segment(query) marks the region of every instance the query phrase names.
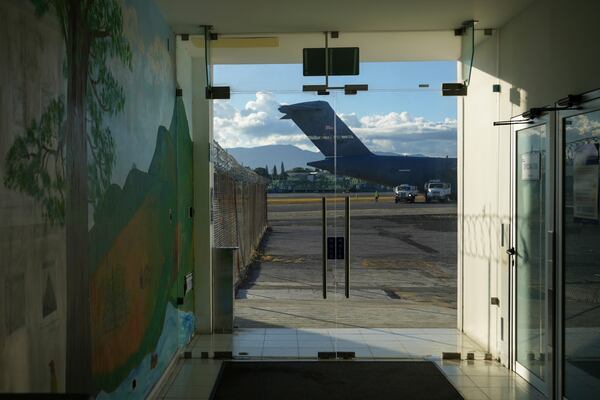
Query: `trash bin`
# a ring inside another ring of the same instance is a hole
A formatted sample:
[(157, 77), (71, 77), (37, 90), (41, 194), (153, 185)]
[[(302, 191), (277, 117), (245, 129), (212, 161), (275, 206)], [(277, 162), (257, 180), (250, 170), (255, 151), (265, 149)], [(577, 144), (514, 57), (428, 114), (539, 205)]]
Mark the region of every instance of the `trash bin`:
[(233, 328), (233, 312), (234, 292), (233, 288), (234, 282), (233, 276), (234, 264), (234, 255), (238, 247), (221, 247), (213, 249), (213, 333), (231, 333)]

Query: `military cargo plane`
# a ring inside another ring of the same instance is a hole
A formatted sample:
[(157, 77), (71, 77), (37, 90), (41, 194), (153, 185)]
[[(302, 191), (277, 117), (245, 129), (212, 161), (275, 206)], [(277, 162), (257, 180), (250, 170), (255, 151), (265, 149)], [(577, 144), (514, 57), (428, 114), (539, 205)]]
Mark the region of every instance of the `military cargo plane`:
[(457, 158), (424, 157), (397, 155), (380, 155), (372, 153), (341, 119), (334, 111), (327, 101), (313, 101), (288, 105), (281, 105), (278, 110), (285, 115), (280, 119), (291, 119), (324, 155), (325, 159), (308, 163), (309, 166), (346, 176), (358, 178), (367, 181), (393, 187), (400, 184), (407, 184), (414, 185), (420, 188), (429, 181), (436, 180), (450, 183), (453, 193), (456, 187)]

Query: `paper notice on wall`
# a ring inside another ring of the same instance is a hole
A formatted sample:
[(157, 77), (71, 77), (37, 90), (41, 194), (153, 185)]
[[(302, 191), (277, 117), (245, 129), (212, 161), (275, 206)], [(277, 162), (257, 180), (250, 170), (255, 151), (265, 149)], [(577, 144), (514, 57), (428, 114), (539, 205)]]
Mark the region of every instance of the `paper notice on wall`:
[(575, 151), (573, 174), (574, 218), (583, 219), (598, 220), (598, 200), (599, 178), (598, 147), (594, 144), (585, 144), (578, 147)]
[(540, 152), (529, 152), (521, 155), (521, 180), (530, 181), (536, 181), (540, 179)]

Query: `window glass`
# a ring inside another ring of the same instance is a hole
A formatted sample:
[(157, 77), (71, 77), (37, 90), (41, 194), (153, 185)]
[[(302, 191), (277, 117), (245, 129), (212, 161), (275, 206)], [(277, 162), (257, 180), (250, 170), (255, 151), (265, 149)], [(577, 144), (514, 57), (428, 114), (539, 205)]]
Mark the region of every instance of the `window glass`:
[(598, 200), (599, 194), (600, 110), (564, 119), (565, 143), (564, 154), (564, 211), (564, 263), (565, 285), (564, 289), (565, 363), (565, 394), (570, 399), (596, 399), (600, 390), (600, 233)]
[(517, 361), (540, 379), (545, 380), (547, 360), (547, 326), (546, 235), (549, 214), (547, 210), (546, 193), (547, 178), (546, 167), (548, 139), (545, 124), (521, 130), (517, 134), (517, 148), (516, 169), (517, 173), (516, 192), (516, 257), (515, 261), (516, 275), (516, 333)]

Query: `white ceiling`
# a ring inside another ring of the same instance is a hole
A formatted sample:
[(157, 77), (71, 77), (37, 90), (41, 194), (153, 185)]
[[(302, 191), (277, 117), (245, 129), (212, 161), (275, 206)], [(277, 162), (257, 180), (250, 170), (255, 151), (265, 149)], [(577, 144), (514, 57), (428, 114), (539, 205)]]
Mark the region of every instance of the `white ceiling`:
[(226, 34), (317, 32), (337, 30), (343, 32), (450, 30), (460, 26), (463, 21), (473, 19), (480, 21), (478, 27), (483, 28), (499, 28), (535, 0), (339, 0), (156, 0), (168, 23), (176, 33), (199, 33), (198, 25), (207, 24), (213, 25), (215, 32)]
[[(461, 41), (452, 31), (428, 31), (426, 32), (362, 32), (341, 33), (338, 39), (330, 39), (329, 45), (333, 47), (360, 47), (360, 61), (365, 62), (456, 60), (460, 57)], [(252, 43), (258, 35), (227, 35), (219, 36), (219, 40), (211, 42), (211, 61), (216, 64), (256, 64), (273, 63), (277, 64), (288, 63), (302, 64), (302, 49), (306, 47), (324, 47), (324, 33), (294, 33), (270, 35), (266, 36), (277, 41), (273, 46), (264, 46)], [(204, 57), (204, 36), (190, 36), (190, 40), (183, 42), (179, 36), (177, 43), (193, 57)], [(228, 39), (236, 44), (223, 45)], [(248, 38), (251, 43), (244, 43)]]

